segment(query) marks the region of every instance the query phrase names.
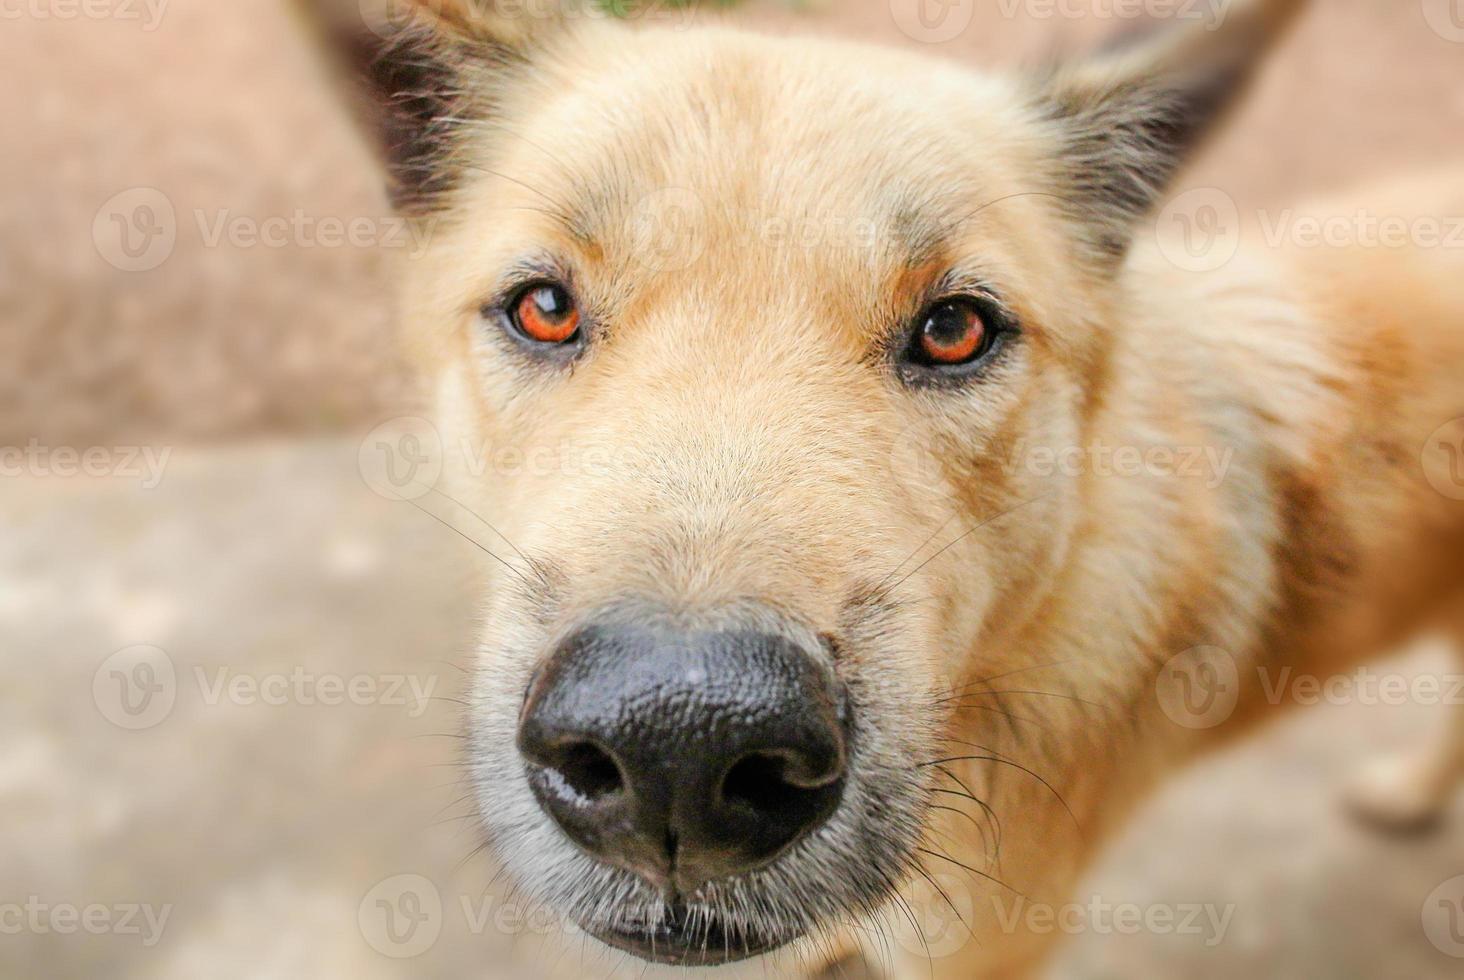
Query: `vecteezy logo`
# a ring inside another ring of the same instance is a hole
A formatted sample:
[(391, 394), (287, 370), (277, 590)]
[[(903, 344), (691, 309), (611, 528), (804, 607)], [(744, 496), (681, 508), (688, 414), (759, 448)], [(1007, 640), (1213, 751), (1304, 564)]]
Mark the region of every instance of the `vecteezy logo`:
[(1221, 268), (1232, 259), (1238, 249), (1241, 230), (1239, 212), (1234, 200), (1218, 187), (1194, 188), (1178, 195), (1162, 209), (1156, 221), (1156, 236), (1162, 255), (1177, 267), (1192, 272), (1206, 272)]
[(1431, 486), (1439, 493), (1451, 499), (1464, 501), (1464, 416), (1444, 424), (1430, 434), (1423, 447), (1421, 460), (1425, 475)]
[(911, 884), (912, 894), (907, 898), (908, 916), (898, 916), (894, 923), (895, 936), (902, 948), (915, 955), (933, 958), (944, 958), (957, 954), (973, 939), (969, 924), (975, 921), (975, 902), (968, 883), (950, 873), (933, 873)]
[(94, 674), (92, 689), (94, 703), (107, 720), (124, 729), (139, 730), (150, 728), (166, 719), (174, 707), (177, 692), (176, 673), (173, 662), (166, 652), (156, 646), (136, 645), (116, 651), (102, 663)]
[(939, 43), (951, 40), (967, 29), (972, 21), (974, 10), (973, 0), (889, 0), (892, 17), (900, 30), (913, 40), (928, 43)]
[(369, 31), (386, 40), (392, 40), (398, 38), (429, 14), (442, 14), (443, 0), (418, 0), (412, 3), (403, 3), (392, 0), (358, 0), (358, 9), (362, 22)]
[(651, 193), (640, 199), (627, 220), (628, 237), (632, 243), (634, 259), (653, 271), (672, 272), (684, 270), (695, 262), (702, 250), (704, 230), (702, 201), (691, 190), (670, 186)]
[(1229, 718), (1234, 711), (1239, 699), (1239, 671), (1233, 658), (1223, 649), (1211, 646), (1198, 646), (1189, 649), (1170, 659), (1161, 669), (1156, 681), (1156, 695), (1162, 710), (1170, 720), (1186, 728), (1203, 729), (1215, 727)]
[(443, 919), (441, 895), (432, 881), (420, 875), (400, 874), (386, 879), (376, 884), (363, 898), (358, 908), (358, 926), (364, 939), (374, 949), (385, 956), (401, 959), (419, 956), (435, 944), (441, 932)]
[(942, 456), (941, 433), (928, 422), (917, 422), (903, 428), (892, 444), (889, 461), (892, 477), (913, 494), (920, 495), (930, 493), (931, 489), (943, 486), (947, 478)]
[(105, 202), (95, 215), (92, 230), (94, 244), (102, 258), (115, 268), (128, 272), (145, 272), (158, 268), (172, 255), (177, 239), (176, 213), (170, 199), (160, 191), (153, 188), (140, 187), (123, 191)]
[(1423, 930), (1431, 943), (1441, 952), (1455, 958), (1464, 958), (1464, 875), (1458, 875), (1442, 883), (1425, 900), (1421, 913)]
[(441, 476), (443, 467), (443, 445), (437, 430), (430, 422), (418, 417), (406, 416), (390, 420), (374, 428), (362, 442), (358, 454), (358, 466), (364, 481), (371, 489), (387, 499), (410, 500), (423, 496), (435, 486)]
[(1424, 17), (1430, 27), (1437, 35), (1445, 40), (1458, 43), (1464, 43), (1464, 0), (1420, 0)]

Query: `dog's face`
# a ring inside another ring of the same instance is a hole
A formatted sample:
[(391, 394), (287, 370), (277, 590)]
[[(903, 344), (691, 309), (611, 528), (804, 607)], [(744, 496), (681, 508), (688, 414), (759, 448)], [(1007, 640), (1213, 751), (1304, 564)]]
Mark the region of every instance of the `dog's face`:
[[(1023, 193), (1040, 160), (1007, 91), (931, 67), (910, 94), (908, 63), (738, 35), (639, 33), (612, 46), (587, 37), (568, 45), (515, 101), (504, 134), (462, 178), (463, 221), (439, 237), (415, 287), (415, 323), (452, 350), (439, 376), (445, 442), (488, 466), (454, 481), (465, 501), (502, 532), (492, 544), (528, 581), (499, 568), (488, 602), (473, 738), (487, 829), (516, 875), (600, 937), (655, 958), (726, 958), (778, 946), (835, 916), (876, 906), (918, 853), (931, 771), (947, 721), (937, 702), (970, 668), (983, 633), (1019, 622), (1061, 553), (1072, 512), (1056, 489), (1001, 464), (1012, 445), (1074, 443), (1091, 331), (1081, 315), (1087, 285), (1070, 266), (1051, 201)], [(525, 745), (524, 727), (557, 691), (529, 691), (537, 671), (560, 671), (605, 700), (603, 719), (554, 704), (545, 745)], [(693, 746), (725, 716), (750, 729), (717, 745)], [(761, 732), (742, 715), (779, 712)], [(655, 715), (687, 711), (658, 731)]]
[(483, 519), (490, 564), (471, 737), (484, 826), (516, 882), (608, 943), (663, 962), (720, 962), (760, 953), (880, 908), (921, 859), (939, 760), (982, 724), (952, 712), (958, 686), (1022, 663), (1012, 641), (1052, 585), (1083, 510), (1079, 484), (1011, 462), (1032, 447), (1077, 446), (1102, 387), (1126, 229), (1217, 99), (1192, 84), (1148, 84), (1157, 71), (1116, 65), (1026, 86), (886, 51), (713, 31), (629, 31), (601, 25), (527, 30), (461, 3), (408, 22), (369, 70), (388, 93), (386, 121), (402, 208), (434, 221), (430, 247), (409, 272), (407, 322), (438, 392), (438, 423), (453, 474), (447, 492)]

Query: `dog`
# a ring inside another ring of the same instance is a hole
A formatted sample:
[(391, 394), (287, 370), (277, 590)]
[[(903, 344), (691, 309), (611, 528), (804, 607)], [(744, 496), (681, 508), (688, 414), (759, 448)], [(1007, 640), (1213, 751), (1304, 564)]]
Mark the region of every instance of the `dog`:
[[(1333, 677), (1429, 628), (1464, 641), (1464, 262), (1446, 249), (1250, 247), (1208, 269), (1177, 260), (1151, 218), (1180, 169), (1235, 102), (1303, 5), (1297, 0), (1234, 2), (1219, 25), (1168, 28), (1050, 71), (1002, 78), (908, 54), (835, 41), (763, 37), (720, 27), (625, 26), (583, 7), (385, 0), (362, 10), (304, 3), (311, 27), (350, 75), (397, 210), (431, 234), (403, 272), (403, 330), (432, 391), (447, 495), (487, 526), (480, 656), (468, 726), (482, 832), (515, 885), (605, 944), (652, 963), (704, 968), (746, 960), (773, 976), (1022, 977), (1041, 966), (1051, 936), (992, 912), (1006, 901), (1065, 902), (1092, 854), (1166, 772), (1275, 713), (1278, 672)], [(1464, 766), (1464, 709), (1454, 708), (1450, 739), (1371, 773), (1353, 795), (1358, 810), (1390, 828), (1421, 825), (1443, 812)], [(960, 949), (938, 957), (888, 940), (916, 888), (960, 918)], [(1460, 184), (1441, 179), (1367, 196), (1424, 214), (1464, 207)]]

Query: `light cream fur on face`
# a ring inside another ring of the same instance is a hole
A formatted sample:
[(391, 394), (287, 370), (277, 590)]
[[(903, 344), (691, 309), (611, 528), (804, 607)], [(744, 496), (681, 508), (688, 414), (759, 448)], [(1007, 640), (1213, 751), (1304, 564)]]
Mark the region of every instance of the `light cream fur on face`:
[[(1003, 925), (1016, 898), (1060, 905), (1097, 844), (1164, 769), (1262, 714), (1255, 668), (1283, 664), (1333, 671), (1381, 650), (1461, 602), (1464, 513), (1408, 465), (1431, 430), (1464, 412), (1464, 294), (1440, 283), (1460, 280), (1460, 261), (1392, 253), (1384, 263), (1333, 253), (1243, 255), (1211, 274), (1180, 271), (1146, 240), (1114, 248), (1115, 229), (1132, 228), (1189, 147), (1143, 127), (1165, 113), (1201, 112), (1189, 95), (1205, 76), (1247, 67), (1299, 4), (1242, 4), (1213, 39), (1194, 35), (1037, 82), (988, 78), (927, 59), (828, 41), (769, 39), (725, 30), (635, 31), (597, 22), (530, 26), (452, 5), (433, 29), (495, 53), (482, 63), (456, 49), (446, 63), (461, 116), (429, 149), (453, 181), (414, 203), (435, 230), (404, 283), (408, 339), (436, 384), (451, 494), (492, 523), (518, 573), (486, 564), (481, 672), (471, 731), (487, 835), (519, 885), (569, 915), (602, 923), (653, 898), (571, 847), (533, 803), (512, 740), (525, 684), (554, 641), (598, 611), (633, 598), (703, 617), (757, 603), (838, 641), (862, 730), (849, 792), (887, 800), (890, 884), (872, 927), (848, 928), (857, 896), (845, 880), (860, 861), (852, 815), (764, 878), (711, 890), (705, 907), (762, 929), (792, 922), (814, 937), (745, 970), (808, 973), (859, 951), (887, 976), (1015, 977), (1038, 963), (1051, 937)], [(976, 285), (997, 297), (1019, 330), (985, 371), (959, 385), (908, 384), (891, 352), (928, 293), (947, 281)], [(588, 346), (572, 365), (534, 363), (480, 310), (525, 263), (560, 269), (591, 324)], [(1174, 658), (1200, 646), (1225, 650), (1242, 682), (1230, 720), (1216, 728), (1178, 724), (1155, 691)], [(952, 897), (972, 935), (937, 957), (901, 921), (895, 891), (936, 922)], [(1117, 469), (1093, 448), (1190, 451), (1208, 467)], [(1376, 345), (1359, 346), (1348, 329), (1383, 294), (1393, 300)], [(1434, 753), (1429, 785), (1448, 784), (1454, 753)], [(1439, 186), (1424, 182), (1406, 193), (1425, 201)]]

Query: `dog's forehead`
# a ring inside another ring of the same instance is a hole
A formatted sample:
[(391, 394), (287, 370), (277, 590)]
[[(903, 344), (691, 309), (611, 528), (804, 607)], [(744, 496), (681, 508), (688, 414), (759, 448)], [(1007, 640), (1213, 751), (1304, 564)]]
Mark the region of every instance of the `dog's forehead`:
[(610, 264), (649, 248), (689, 250), (724, 262), (769, 261), (807, 265), (885, 288), (888, 278), (936, 261), (955, 238), (982, 229), (977, 211), (1021, 186), (1027, 128), (1006, 85), (897, 53), (834, 43), (792, 42), (719, 31), (647, 32), (625, 49), (575, 48), (544, 75), (506, 128), (502, 158), (494, 162), (517, 195)]

